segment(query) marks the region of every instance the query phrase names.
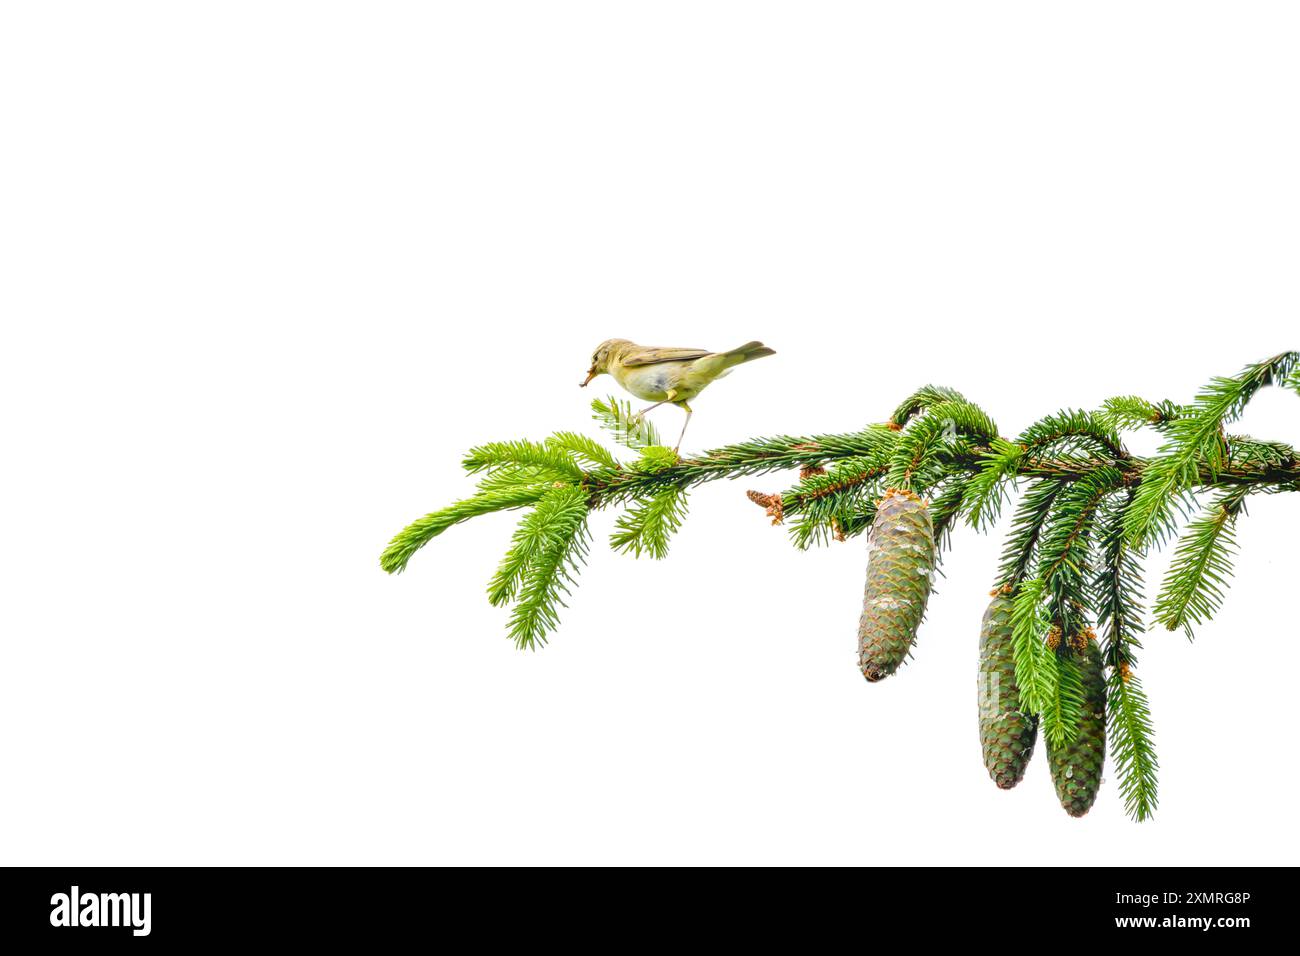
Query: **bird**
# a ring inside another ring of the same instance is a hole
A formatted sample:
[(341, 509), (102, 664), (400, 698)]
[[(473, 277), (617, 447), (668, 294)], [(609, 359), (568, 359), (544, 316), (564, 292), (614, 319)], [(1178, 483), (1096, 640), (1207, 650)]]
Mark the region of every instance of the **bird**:
[(726, 352), (712, 352), (702, 349), (645, 347), (627, 340), (614, 338), (601, 343), (592, 355), (591, 366), (580, 387), (585, 387), (598, 375), (608, 373), (627, 391), (638, 398), (655, 403), (637, 413), (638, 420), (648, 412), (666, 403), (675, 404), (687, 413), (674, 453), (679, 449), (693, 412), (688, 402), (715, 380), (727, 374), (733, 366), (776, 353), (756, 340)]

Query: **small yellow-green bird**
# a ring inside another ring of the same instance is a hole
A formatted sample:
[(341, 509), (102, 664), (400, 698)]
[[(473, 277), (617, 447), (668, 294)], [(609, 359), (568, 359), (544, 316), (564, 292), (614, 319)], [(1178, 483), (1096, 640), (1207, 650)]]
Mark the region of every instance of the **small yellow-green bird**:
[(580, 385), (584, 387), (600, 374), (609, 373), (626, 390), (636, 397), (655, 403), (638, 412), (638, 418), (659, 405), (673, 403), (686, 411), (686, 419), (675, 450), (679, 449), (693, 411), (687, 403), (713, 381), (725, 375), (733, 366), (776, 353), (760, 342), (753, 341), (727, 352), (711, 352), (700, 349), (644, 347), (623, 339), (608, 339), (595, 350), (586, 379)]

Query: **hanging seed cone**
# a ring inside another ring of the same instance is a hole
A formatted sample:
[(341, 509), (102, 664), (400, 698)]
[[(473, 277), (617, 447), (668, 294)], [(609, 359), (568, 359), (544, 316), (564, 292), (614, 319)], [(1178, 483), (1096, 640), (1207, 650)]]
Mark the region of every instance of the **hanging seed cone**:
[(978, 697), (979, 729), (985, 766), (998, 788), (1009, 789), (1019, 783), (1032, 756), (1037, 736), (1037, 715), (1022, 712), (1018, 686), (1016, 682), (1012, 640), (1013, 630), (1011, 617), (1013, 603), (1011, 595), (998, 591), (983, 616), (979, 642)]
[(1085, 696), (1076, 737), (1073, 742), (1057, 748), (1048, 741), (1047, 752), (1051, 774), (1060, 803), (1072, 817), (1082, 817), (1093, 805), (1100, 785), (1105, 754), (1106, 690), (1101, 654), (1095, 640), (1089, 640), (1084, 652), (1070, 651), (1080, 665)]
[(880, 501), (870, 534), (870, 546), (862, 614), (858, 633), (861, 671), (868, 681), (877, 681), (893, 673), (907, 656), (924, 613), (931, 585), (935, 555), (934, 532), (927, 504), (909, 492), (890, 489)]

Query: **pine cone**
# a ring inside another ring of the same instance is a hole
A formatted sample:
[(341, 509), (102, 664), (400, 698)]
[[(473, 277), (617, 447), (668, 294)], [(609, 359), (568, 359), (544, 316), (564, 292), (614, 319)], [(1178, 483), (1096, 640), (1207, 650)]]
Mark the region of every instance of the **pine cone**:
[(1095, 640), (1090, 640), (1084, 653), (1070, 652), (1080, 667), (1085, 696), (1076, 736), (1073, 742), (1056, 749), (1048, 740), (1047, 751), (1052, 778), (1061, 804), (1071, 816), (1080, 817), (1088, 812), (1095, 800), (1101, 781), (1105, 755), (1106, 687), (1100, 650)]
[(1032, 756), (1037, 736), (1037, 716), (1021, 711), (1019, 691), (1016, 681), (1012, 639), (1012, 598), (998, 590), (983, 617), (979, 643), (978, 696), (979, 731), (985, 766), (998, 788), (1009, 789), (1019, 783)]
[(861, 670), (867, 681), (877, 681), (893, 673), (907, 656), (924, 613), (931, 585), (935, 556), (935, 543), (932, 523), (927, 504), (911, 493), (890, 489), (880, 501), (872, 527), (862, 615), (858, 632)]

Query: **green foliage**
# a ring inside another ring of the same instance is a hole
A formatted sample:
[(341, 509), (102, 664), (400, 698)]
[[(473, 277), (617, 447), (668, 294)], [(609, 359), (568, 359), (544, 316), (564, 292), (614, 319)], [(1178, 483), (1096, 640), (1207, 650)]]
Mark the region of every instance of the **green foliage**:
[(1107, 733), (1113, 766), (1119, 779), (1119, 788), (1127, 813), (1139, 822), (1150, 819), (1158, 805), (1157, 784), (1158, 761), (1154, 745), (1154, 733), (1147, 697), (1136, 675), (1125, 678), (1123, 670), (1115, 669), (1108, 676), (1107, 717)]
[(1142, 567), (1125, 534), (1124, 513), (1135, 495), (1131, 489), (1109, 499), (1100, 511), (1097, 546), (1099, 568), (1093, 582), (1097, 622), (1103, 638), (1103, 658), (1110, 669), (1107, 700), (1107, 734), (1121, 794), (1128, 814), (1141, 822), (1152, 817), (1158, 802), (1158, 765), (1149, 702), (1138, 678), (1132, 674), (1142, 631)]
[(516, 488), (484, 492), (418, 519), (396, 535), (382, 554), (380, 560), (381, 568), (390, 574), (402, 572), (413, 554), (435, 537), (450, 527), (474, 517), (501, 510), (523, 507), (536, 501), (544, 492), (533, 485)]
[(932, 406), (944, 403), (961, 403), (966, 401), (960, 392), (944, 386), (926, 385), (919, 389), (902, 402), (894, 412), (890, 419), (893, 424), (900, 426), (906, 425), (913, 417), (925, 411)]
[(630, 506), (618, 520), (611, 541), (612, 548), (623, 553), (631, 552), (638, 557), (645, 553), (657, 560), (666, 558), (670, 538), (676, 532), (687, 513), (687, 492), (682, 488), (669, 486)]
[(1090, 602), (1091, 566), (1091, 543), (1096, 512), (1105, 496), (1121, 485), (1122, 475), (1115, 467), (1101, 466), (1074, 481), (1055, 497), (1053, 513), (1042, 534), (1038, 549), (1037, 577), (1043, 582), (1049, 598), (1051, 618), (1067, 637), (1084, 631), (1088, 625), (1085, 611)]
[(633, 412), (630, 402), (620, 400), (612, 396), (606, 399), (597, 399), (592, 402), (593, 418), (609, 431), (618, 443), (634, 450), (639, 450), (651, 446), (662, 446), (663, 443), (655, 428), (648, 418)]
[(1135, 663), (1135, 651), (1141, 648), (1139, 636), (1145, 629), (1142, 622), (1143, 588), (1143, 572), (1139, 553), (1130, 544), (1125, 534), (1124, 515), (1134, 496), (1131, 488), (1106, 500), (1099, 511), (1096, 544), (1098, 568), (1092, 582), (1092, 605), (1096, 609), (1097, 625), (1103, 636), (1103, 657), (1110, 667)]
[(1057, 496), (1069, 483), (1063, 479), (1041, 479), (1032, 483), (1022, 498), (1014, 514), (1009, 532), (1005, 540), (997, 582), (999, 586), (1016, 586), (1023, 580), (1034, 562), (1043, 528), (1051, 514)]
[(1016, 678), (1024, 711), (1032, 713), (1043, 713), (1057, 697), (1056, 685), (1059, 673), (1054, 653), (1044, 641), (1051, 625), (1044, 604), (1044, 587), (1041, 581), (1035, 579), (1024, 582), (1013, 592), (1012, 625), (1013, 631), (1012, 644)]
[(572, 432), (557, 432), (546, 440), (547, 447), (569, 455), (579, 463), (594, 469), (616, 469), (619, 463), (613, 454), (597, 441), (587, 436)]
[(510, 546), (488, 586), (489, 601), (495, 606), (505, 606), (516, 598), (521, 584), (540, 555), (557, 535), (563, 535), (574, 520), (585, 518), (586, 508), (581, 491), (571, 486), (551, 487), (542, 495), (535, 507), (519, 522), (512, 537)]
[(1181, 411), (1177, 406), (1168, 401), (1153, 403), (1136, 396), (1118, 396), (1104, 401), (1102, 410), (1096, 415), (1098, 421), (1106, 427), (1116, 431), (1128, 431), (1144, 426), (1160, 427), (1179, 416)]
[[(508, 626), (509, 633), (520, 649), (535, 649), (558, 624), (558, 608), (564, 605), (560, 595), (568, 593), (579, 563), (585, 560), (588, 540), (587, 523), (588, 508), (583, 493), (578, 488), (564, 488), (547, 495), (545, 517), (534, 521), (525, 520), (530, 526), (524, 542), (514, 542), (493, 583), (514, 571), (518, 584), (506, 586), (512, 590), (517, 586), (518, 593)], [(526, 552), (522, 560), (511, 561), (511, 556), (517, 549)], [(541, 502), (531, 518), (544, 511)], [(513, 568), (507, 570), (505, 562), (510, 562)]]
[(551, 445), (521, 440), (506, 442), (494, 442), (475, 447), (468, 452), (461, 463), (470, 474), (502, 468), (530, 468), (540, 474), (552, 477), (557, 480), (581, 480), (584, 472), (568, 451)]
[(1055, 670), (1055, 678), (1051, 683), (1051, 693), (1045, 702), (1041, 715), (1041, 728), (1047, 740), (1054, 746), (1063, 746), (1074, 741), (1077, 735), (1086, 695), (1081, 668), (1071, 653), (1051, 653), (1048, 659)]
[(985, 452), (980, 457), (977, 470), (970, 480), (967, 494), (969, 505), (969, 524), (984, 531), (1000, 517), (1002, 507), (1007, 497), (1007, 488), (1014, 476), (1025, 450), (1020, 445), (1001, 438), (994, 438)]
[(963, 476), (958, 476), (947, 479), (932, 489), (930, 508), (936, 547), (936, 557), (940, 557), (949, 545), (952, 529), (968, 505), (966, 499), (970, 478)]
[(499, 466), (483, 472), (477, 483), (479, 492), (496, 492), (513, 491), (534, 488), (539, 495), (559, 481), (554, 471), (530, 466)]
[(1221, 606), (1231, 569), (1232, 558), (1235, 551), (1235, 524), (1238, 514), (1244, 510), (1244, 500), (1252, 487), (1244, 485), (1229, 490), (1221, 495), (1195, 520), (1188, 526), (1176, 549), (1154, 609), (1155, 619), (1171, 631), (1182, 626), (1190, 638), (1193, 625), (1209, 619)]
[(1297, 461), (1295, 448), (1286, 443), (1257, 440), (1245, 435), (1227, 435), (1227, 440), (1229, 464), (1247, 468), (1264, 470), (1283, 469), (1293, 464)]
[(997, 426), (978, 406), (962, 401), (947, 401), (929, 406), (919, 418), (914, 418), (902, 433), (891, 456), (887, 483), (889, 487), (903, 489), (923, 489), (937, 482), (947, 470), (945, 466), (951, 456), (944, 454), (960, 447), (960, 439), (969, 438), (986, 444), (997, 439)]
[(1082, 410), (1066, 410), (1043, 418), (1026, 429), (1017, 440), (1027, 453), (1035, 457), (1076, 457), (1080, 455), (1097, 455), (1121, 458), (1124, 454), (1120, 440), (1114, 429), (1097, 416)]
[(825, 544), (845, 534), (845, 528), (851, 525), (860, 530), (869, 525), (875, 514), (875, 503), (885, 490), (882, 479), (887, 466), (886, 458), (882, 456), (844, 459), (821, 473), (814, 473), (802, 478), (796, 486), (781, 495), (784, 505), (784, 516), (790, 523), (791, 536), (796, 546), (802, 550), (816, 544)]
[(1251, 398), (1262, 388), (1290, 377), (1300, 359), (1300, 352), (1287, 352), (1247, 368), (1237, 376), (1216, 378), (1202, 390), (1180, 416), (1169, 423), (1167, 431), (1168, 441), (1160, 448), (1160, 456), (1148, 465), (1136, 498), (1126, 520), (1128, 534), (1135, 545), (1164, 540), (1173, 529), (1175, 500), (1179, 493), (1192, 489), (1201, 482), (1202, 474), (1211, 482), (1217, 479), (1227, 463), (1228, 448), (1223, 433), (1223, 425), (1237, 419)]
[[(901, 404), (889, 421), (844, 434), (756, 438), (681, 459), (627, 403), (613, 398), (592, 403), (594, 418), (636, 457), (623, 463), (601, 441), (573, 432), (558, 432), (546, 439), (488, 443), (470, 450), (463, 463), (479, 484), (476, 494), (419, 519), (395, 536), (381, 556), (381, 567), (392, 574), (403, 570), (414, 553), (447, 528), (481, 514), (527, 507), (487, 588), (491, 604), (511, 607), (509, 634), (522, 649), (545, 644), (587, 552), (592, 510), (622, 504), (611, 538), (613, 550), (659, 559), (687, 515), (687, 491), (703, 481), (800, 469), (800, 479), (780, 495), (750, 494), (776, 523), (786, 523), (797, 547), (856, 537), (873, 525), (881, 497), (892, 487), (926, 496), (938, 555), (960, 519), (983, 531), (996, 522), (1013, 491), (1022, 485), (1001, 555), (996, 583), (1010, 598), (1011, 653), (1023, 711), (1036, 716), (1057, 759), (1098, 758), (1107, 734), (1121, 795), (1130, 816), (1147, 820), (1156, 809), (1158, 768), (1149, 703), (1134, 670), (1143, 632), (1143, 557), (1175, 531), (1181, 512), (1199, 491), (1214, 493), (1213, 503), (1186, 526), (1154, 607), (1154, 619), (1169, 628), (1204, 623), (1219, 609), (1229, 575), (1235, 522), (1249, 493), (1300, 491), (1300, 464), (1291, 446), (1225, 432), (1258, 390), (1273, 383), (1300, 390), (1300, 355), (1291, 351), (1210, 383), (1189, 405), (1118, 395), (1094, 413), (1069, 409), (1041, 418), (1011, 442), (982, 410), (951, 389), (925, 385)], [(1151, 426), (1164, 437), (1159, 455), (1150, 460), (1134, 456), (1122, 445), (1121, 432)], [(1101, 680), (1098, 661), (1108, 667), (1105, 736), (1098, 725)], [(1095, 789), (1069, 803), (1072, 812), (1085, 812)], [(1101, 655), (1089, 643), (1095, 619)]]
[(671, 468), (678, 463), (678, 457), (672, 449), (657, 445), (650, 445), (641, 449), (641, 453), (637, 460), (629, 466), (631, 471), (647, 475), (660, 473)]

